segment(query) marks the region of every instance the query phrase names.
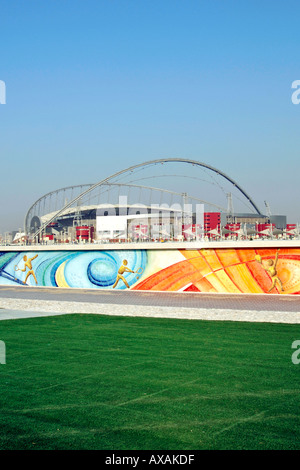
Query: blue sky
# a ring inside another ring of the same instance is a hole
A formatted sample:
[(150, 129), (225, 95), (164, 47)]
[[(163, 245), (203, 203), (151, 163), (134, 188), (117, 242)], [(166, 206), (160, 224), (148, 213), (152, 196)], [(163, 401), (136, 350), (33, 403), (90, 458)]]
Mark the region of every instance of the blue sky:
[(6, 82), (6, 105), (0, 105), (1, 200), (0, 213), (0, 232), (21, 228), (26, 210), (37, 198), (54, 189), (74, 184), (96, 182), (123, 168), (152, 159), (168, 157), (184, 157), (205, 162), (228, 174), (246, 190), (261, 208), (267, 199), (274, 214), (287, 214), (289, 222), (300, 222), (299, 148), (300, 140), (300, 105), (291, 104), (292, 82), (299, 79), (300, 7), (299, 1), (160, 0), (0, 0), (0, 79)]

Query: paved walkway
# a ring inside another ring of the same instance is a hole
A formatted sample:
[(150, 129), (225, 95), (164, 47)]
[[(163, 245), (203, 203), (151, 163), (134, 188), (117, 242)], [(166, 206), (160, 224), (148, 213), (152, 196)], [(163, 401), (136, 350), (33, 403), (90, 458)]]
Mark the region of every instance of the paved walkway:
[(300, 297), (296, 296), (251, 294), (209, 294), (187, 293), (140, 292), (126, 291), (107, 291), (76, 289), (39, 288), (0, 286), (0, 319), (24, 318), (42, 316), (81, 313), (99, 314), (123, 316), (133, 316), (212, 320), (243, 321), (251, 322), (300, 323)]
[(120, 305), (125, 306), (129, 305), (140, 306), (184, 308), (209, 308), (239, 310), (252, 310), (300, 312), (300, 296), (292, 295), (260, 294), (231, 294), (179, 292), (149, 292), (122, 290), (114, 290), (86, 289), (43, 287), (13, 286), (0, 286), (0, 308), (5, 299), (26, 300), (30, 301), (37, 300), (42, 304), (46, 301), (50, 301), (116, 305)]

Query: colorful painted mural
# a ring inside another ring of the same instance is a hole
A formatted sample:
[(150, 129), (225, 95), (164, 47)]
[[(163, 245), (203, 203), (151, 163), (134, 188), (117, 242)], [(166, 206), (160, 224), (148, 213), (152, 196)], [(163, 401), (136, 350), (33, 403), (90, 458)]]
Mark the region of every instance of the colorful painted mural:
[(277, 249), (269, 248), (263, 249), (227, 248), (188, 250), (139, 250), (69, 251), (7, 252), (0, 252), (0, 285), (16, 285), (91, 288), (101, 289), (167, 291), (237, 293), (300, 294), (300, 248), (287, 248)]

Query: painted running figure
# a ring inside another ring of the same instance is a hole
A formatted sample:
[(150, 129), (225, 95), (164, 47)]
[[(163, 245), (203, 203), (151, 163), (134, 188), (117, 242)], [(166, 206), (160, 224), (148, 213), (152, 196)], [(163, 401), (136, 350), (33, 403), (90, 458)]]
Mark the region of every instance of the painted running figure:
[(128, 289), (130, 287), (123, 275), (126, 272), (135, 273), (135, 271), (133, 271), (127, 267), (128, 262), (127, 262), (126, 258), (123, 262), (122, 266), (119, 268), (116, 280), (113, 286), (113, 288), (115, 288), (120, 280), (122, 280)]
[(26, 255), (23, 256), (24, 263), (25, 261), (24, 268), (22, 269), (16, 269), (26, 273), (27, 267), (29, 271), (28, 271), (24, 282), (23, 280), (24, 285), (31, 274), (34, 278), (37, 285), (38, 283), (35, 274), (33, 270), (32, 264), (31, 262), (39, 255), (35, 255), (34, 257), (28, 259)]
[(276, 282), (279, 286), (281, 291), (283, 291), (284, 290), (280, 279), (277, 274), (277, 270), (278, 254), (279, 250), (277, 250), (275, 258), (275, 260), (267, 260), (267, 267), (266, 267), (262, 264), (262, 260), (260, 255), (256, 255), (255, 257), (256, 261), (260, 263), (265, 270), (267, 272), (268, 272), (271, 277), (272, 281), (272, 284), (268, 292), (270, 292), (275, 288), (276, 284)]

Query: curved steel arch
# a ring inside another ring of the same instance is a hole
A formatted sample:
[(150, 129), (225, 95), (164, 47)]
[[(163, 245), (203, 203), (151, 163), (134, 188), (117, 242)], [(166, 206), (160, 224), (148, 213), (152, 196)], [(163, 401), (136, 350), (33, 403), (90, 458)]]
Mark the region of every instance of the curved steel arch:
[(90, 187), (93, 186), (93, 182), (88, 184), (73, 185), (53, 190), (45, 194), (35, 201), (28, 210), (25, 216), (25, 223), (24, 221), (25, 229), (26, 232), (28, 224), (28, 219), (29, 215), (33, 208), (39, 204), (42, 200), (54, 194), (55, 194), (71, 189), (73, 189), (88, 186)]
[(164, 159), (157, 159), (138, 164), (132, 166), (115, 173), (88, 188), (87, 190), (82, 192), (82, 193), (67, 204), (61, 209), (50, 219), (40, 227), (33, 236), (35, 238), (44, 230), (47, 225), (53, 221), (67, 209), (80, 199), (93, 190), (98, 187), (106, 183), (110, 180), (119, 176), (123, 174), (137, 169), (138, 168), (149, 166), (161, 163), (161, 164), (166, 163), (177, 162), (190, 164), (206, 168), (214, 172), (223, 177), (239, 190), (252, 206), (259, 216), (261, 212), (256, 205), (245, 191), (232, 179), (227, 175), (221, 171), (207, 164), (195, 160), (180, 158), (166, 158)]
[[(36, 206), (42, 201), (53, 194), (57, 194), (64, 191), (77, 188), (90, 187), (94, 185), (94, 183), (85, 183), (87, 184), (73, 185), (69, 186), (50, 191), (42, 196), (34, 202), (28, 210), (25, 217), (25, 221), (24, 225), (26, 230), (26, 232), (29, 225), (29, 219), (30, 213), (34, 208)], [(180, 195), (180, 193), (162, 188), (159, 188), (150, 186), (140, 185), (129, 183), (103, 183), (102, 186), (120, 186), (141, 188), (151, 190), (159, 191), (176, 195)], [(213, 206), (220, 210), (226, 210), (225, 208), (218, 205), (202, 199), (191, 196), (189, 196), (190, 199), (195, 200), (199, 202)]]
[[(182, 193), (177, 192), (160, 188), (148, 186), (132, 184), (130, 183), (107, 183), (107, 185), (110, 186), (119, 186), (132, 187), (146, 189), (161, 192), (163, 192), (175, 195), (182, 195)], [(189, 195), (188, 198), (205, 204), (210, 205), (217, 208), (221, 210), (225, 210), (225, 208), (213, 203), (208, 202), (208, 201), (198, 198)], [(103, 185), (106, 185), (106, 183), (103, 183)]]

